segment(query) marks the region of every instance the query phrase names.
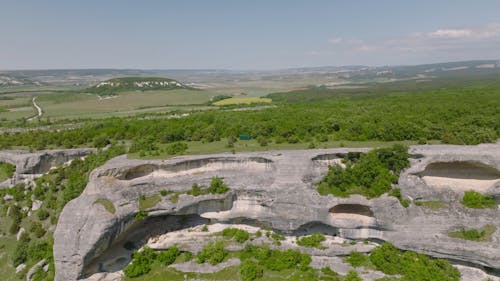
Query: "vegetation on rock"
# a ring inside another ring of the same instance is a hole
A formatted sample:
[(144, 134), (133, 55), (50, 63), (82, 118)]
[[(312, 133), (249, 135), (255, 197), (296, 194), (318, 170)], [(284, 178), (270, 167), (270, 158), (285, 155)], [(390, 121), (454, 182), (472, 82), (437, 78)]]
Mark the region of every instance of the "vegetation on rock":
[(203, 248), (201, 252), (197, 255), (197, 262), (199, 263), (203, 263), (207, 262), (213, 265), (220, 263), (227, 257), (228, 253), (229, 252), (224, 249), (224, 243), (221, 241), (216, 241), (210, 243), (204, 247)]
[(464, 205), (470, 208), (477, 208), (475, 209), (484, 208), (492, 208), (496, 206), (496, 203), (493, 197), (488, 195), (484, 195), (478, 192), (471, 190), (465, 192), (461, 202)]
[(460, 278), (460, 272), (445, 260), (441, 259), (435, 259), (424, 255), (409, 251), (401, 251), (399, 250), (389, 243), (385, 242), (371, 252), (370, 256), (370, 260), (377, 270), (390, 275), (398, 274), (402, 276), (401, 280), (408, 281), (426, 281), (431, 280), (458, 281)]
[(391, 190), (392, 184), (397, 182), (400, 171), (409, 166), (407, 148), (401, 145), (395, 145), (389, 148), (375, 149), (365, 154), (361, 154), (358, 158), (348, 158), (345, 162), (345, 168), (339, 164), (335, 164), (329, 167), (329, 172), (321, 181), (318, 186), (318, 191), (323, 195), (332, 194), (336, 196), (345, 197), (354, 194), (360, 194), (369, 198), (377, 197)]
[(305, 247), (316, 248), (320, 248), (321, 246), (321, 242), (325, 241), (326, 239), (324, 235), (320, 233), (314, 233), (314, 234), (307, 236), (299, 238), (297, 238), (297, 245)]
[(457, 231), (453, 231), (448, 234), (451, 237), (455, 238), (459, 238), (467, 240), (482, 242), (491, 240), (491, 238), (492, 234), (496, 231), (496, 227), (493, 225), (487, 225), (480, 229), (468, 229), (462, 228), (461, 230)]

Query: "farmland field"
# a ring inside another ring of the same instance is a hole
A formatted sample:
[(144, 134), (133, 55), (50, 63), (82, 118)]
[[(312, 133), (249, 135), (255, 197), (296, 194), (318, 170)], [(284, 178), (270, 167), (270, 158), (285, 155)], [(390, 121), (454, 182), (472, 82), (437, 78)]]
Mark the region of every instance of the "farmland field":
[(269, 98), (251, 97), (233, 97), (233, 98), (221, 100), (214, 103), (214, 105), (220, 106), (238, 104), (242, 104), (261, 103), (270, 103), (273, 101)]
[(126, 92), (116, 96), (100, 97), (94, 94), (78, 93), (74, 92), (60, 93), (25, 93), (7, 94), (1, 96), (8, 98), (0, 100), (0, 108), (4, 108), (0, 113), (0, 119), (11, 120), (30, 117), (36, 114), (32, 106), (31, 101), (32, 96), (37, 96), (37, 102), (42, 109), (44, 113), (42, 118), (58, 119), (71, 118), (101, 118), (113, 116), (126, 116), (140, 113), (155, 112), (165, 112), (179, 110), (191, 110), (206, 109), (204, 105), (215, 93), (208, 91), (181, 89), (176, 90), (166, 90), (148, 91), (142, 92), (138, 91)]

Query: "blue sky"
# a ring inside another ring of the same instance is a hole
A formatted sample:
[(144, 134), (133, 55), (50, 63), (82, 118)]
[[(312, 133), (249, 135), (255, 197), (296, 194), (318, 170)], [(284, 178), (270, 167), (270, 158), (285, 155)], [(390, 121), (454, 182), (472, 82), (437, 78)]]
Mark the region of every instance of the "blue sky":
[(140, 1), (118, 0), (2, 0), (0, 7), (0, 69), (91, 68), (126, 68), (185, 69), (208, 68), (243, 69), (272, 69), (313, 66), (415, 64), (474, 59), (500, 59), (500, 1), (494, 0), (432, 0), (381, 0), (309, 1), (279, 0), (182, 0), (162, 1), (148, 0)]

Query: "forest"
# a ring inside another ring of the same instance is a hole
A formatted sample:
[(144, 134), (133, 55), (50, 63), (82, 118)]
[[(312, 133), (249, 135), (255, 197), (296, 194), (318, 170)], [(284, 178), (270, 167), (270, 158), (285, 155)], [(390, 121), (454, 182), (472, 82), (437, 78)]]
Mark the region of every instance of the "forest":
[(284, 102), (280, 97), (285, 94), (270, 94), (277, 107), (250, 111), (227, 111), (215, 110), (191, 113), (183, 118), (170, 119), (160, 115), (143, 118), (136, 117), (90, 120), (72, 128), (60, 131), (42, 130), (33, 130), (0, 134), (0, 149), (19, 148), (41, 149), (62, 147), (99, 146), (108, 142), (127, 140), (134, 142), (144, 142), (144, 136), (148, 136), (152, 144), (140, 144), (154, 149), (156, 144), (183, 141), (201, 141), (207, 143), (242, 134), (250, 134), (253, 139), (258, 139), (265, 143), (299, 143), (322, 142), (330, 140), (363, 141), (395, 141), (410, 140), (424, 144), (431, 140), (452, 144), (474, 144), (495, 142), (500, 134), (500, 84), (488, 84), (459, 88), (450, 88), (405, 92), (397, 92), (365, 94), (341, 94), (337, 95), (335, 91), (324, 88), (287, 93), (292, 96), (320, 97), (320, 100)]

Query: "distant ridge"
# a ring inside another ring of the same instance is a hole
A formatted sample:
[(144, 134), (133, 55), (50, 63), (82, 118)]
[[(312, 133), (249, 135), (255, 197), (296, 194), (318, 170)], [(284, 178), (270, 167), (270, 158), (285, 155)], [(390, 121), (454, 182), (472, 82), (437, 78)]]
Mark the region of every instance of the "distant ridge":
[(164, 90), (179, 89), (185, 89), (189, 87), (178, 81), (174, 79), (158, 77), (124, 77), (120, 78), (115, 78), (103, 81), (82, 91), (89, 93), (93, 93), (101, 95), (112, 95), (120, 92), (140, 90), (141, 91), (166, 89)]

